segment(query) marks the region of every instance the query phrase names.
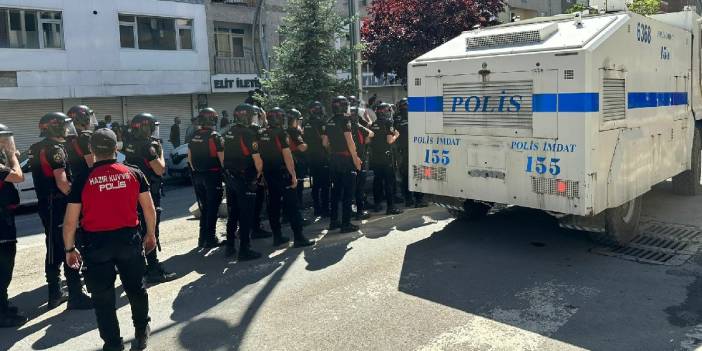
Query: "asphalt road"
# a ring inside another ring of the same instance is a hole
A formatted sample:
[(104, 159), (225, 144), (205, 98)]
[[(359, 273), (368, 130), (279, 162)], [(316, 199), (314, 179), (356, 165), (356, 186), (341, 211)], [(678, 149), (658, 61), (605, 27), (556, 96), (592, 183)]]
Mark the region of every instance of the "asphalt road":
[[(182, 275), (178, 280), (149, 288), (153, 334), (151, 350), (629, 350), (692, 350), (702, 343), (702, 259), (697, 255), (681, 266), (649, 265), (592, 253), (594, 246), (583, 233), (560, 229), (553, 218), (537, 211), (518, 208), (502, 210), (477, 223), (454, 221), (440, 208), (412, 209), (396, 217), (375, 217), (363, 225), (362, 232), (349, 234), (326, 233), (318, 223), (306, 229), (322, 239), (314, 248), (271, 251), (270, 240), (257, 240), (254, 245), (268, 256), (255, 262), (239, 263), (226, 261), (221, 250), (195, 250), (198, 223), (187, 216), (187, 209), (193, 201), (192, 188), (172, 188), (165, 200), (165, 220), (162, 226), (164, 250), (162, 257), (168, 268)], [(0, 350), (95, 350), (101, 347), (92, 312), (46, 311), (43, 278), (43, 234), (37, 235), (37, 215), (27, 214), (17, 219), (25, 236), (21, 237), (15, 277), (10, 292), (15, 304), (27, 311), (33, 320), (19, 330), (0, 330)], [(702, 227), (700, 199), (672, 196), (664, 184), (647, 196), (644, 208), (646, 219)], [(122, 293), (118, 302), (123, 335), (128, 341), (133, 335), (127, 299)]]

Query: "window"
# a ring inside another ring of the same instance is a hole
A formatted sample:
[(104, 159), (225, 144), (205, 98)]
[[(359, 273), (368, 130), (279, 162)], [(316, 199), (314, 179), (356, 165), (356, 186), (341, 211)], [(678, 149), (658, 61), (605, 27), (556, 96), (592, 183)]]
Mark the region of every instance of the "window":
[(244, 29), (239, 29), (217, 28), (215, 31), (216, 56), (221, 57), (231, 57), (242, 58), (245, 56), (244, 51)]
[(0, 8), (0, 48), (24, 48), (31, 49), (52, 48), (63, 49), (62, 24), (62, 16), (61, 12), (49, 11), (41, 11), (17, 9), (6, 9)]
[(179, 19), (159, 17), (126, 15), (119, 14), (120, 47), (125, 48), (131, 48), (147, 50), (191, 50), (194, 48), (192, 36), (192, 19)]

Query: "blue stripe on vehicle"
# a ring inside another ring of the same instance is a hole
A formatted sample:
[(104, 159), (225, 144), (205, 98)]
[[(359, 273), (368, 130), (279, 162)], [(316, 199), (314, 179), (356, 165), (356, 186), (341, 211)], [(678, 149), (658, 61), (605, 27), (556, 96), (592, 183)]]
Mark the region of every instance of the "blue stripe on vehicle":
[(628, 95), (628, 109), (663, 107), (670, 106), (684, 105), (688, 104), (688, 96), (686, 92), (630, 92)]
[(532, 98), (532, 111), (544, 113), (545, 112), (599, 112), (599, 93), (551, 93), (549, 94), (534, 94)]
[(409, 112), (443, 112), (443, 96), (428, 96), (426, 97), (408, 97), (408, 108)]
[(554, 94), (533, 94), (532, 99), (532, 112), (557, 112), (558, 104), (558, 94), (552, 93)]

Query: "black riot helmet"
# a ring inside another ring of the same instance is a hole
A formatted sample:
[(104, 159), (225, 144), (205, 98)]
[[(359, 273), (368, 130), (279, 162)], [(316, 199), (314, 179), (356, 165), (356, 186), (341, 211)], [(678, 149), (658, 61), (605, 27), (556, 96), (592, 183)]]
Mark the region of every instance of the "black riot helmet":
[(348, 97), (349, 104), (351, 107), (355, 107), (359, 106), (359, 101), (357, 97), (352, 95)]
[(347, 98), (343, 96), (337, 96), (332, 99), (332, 111), (335, 116), (338, 115), (344, 115), (348, 112), (349, 106), (349, 102)]
[(6, 137), (13, 136), (13, 132), (7, 126), (3, 124), (0, 124), (0, 137)]
[(296, 121), (300, 124), (303, 119), (303, 116), (299, 110), (293, 108), (287, 111), (287, 123), (289, 127), (293, 127), (295, 123), (292, 123)]
[(200, 110), (198, 115), (197, 122), (200, 126), (205, 127), (213, 127), (217, 125), (218, 118), (218, 114), (216, 110), (212, 108), (208, 107)]
[(408, 100), (407, 98), (403, 98), (396, 104), (398, 111), (394, 117), (398, 120), (407, 120), (408, 118)]
[(313, 101), (313, 102), (309, 104), (308, 109), (310, 119), (322, 119), (325, 113), (323, 104), (319, 101)]
[[(45, 137), (52, 137), (65, 138), (70, 133), (75, 134), (71, 120), (68, 116), (61, 112), (52, 112), (46, 114), (40, 119), (39, 128), (41, 133), (40, 136)], [(72, 128), (72, 132), (68, 130)]]
[(267, 113), (267, 118), (269, 126), (276, 128), (281, 128), (285, 125), (285, 121), (286, 113), (282, 108), (276, 107), (272, 109)]
[(246, 127), (250, 126), (252, 122), (255, 115), (255, 110), (253, 105), (245, 103), (238, 105), (235, 109), (233, 113), (233, 117), (235, 121), (235, 123)]
[(157, 139), (159, 136), (159, 129), (160, 123), (152, 114), (143, 112), (138, 114), (131, 120), (130, 127), (132, 137), (139, 140), (143, 140), (148, 139), (152, 137)]
[(381, 103), (376, 107), (375, 112), (378, 119), (391, 120), (392, 118), (392, 107), (390, 104), (386, 103)]
[(84, 130), (88, 129), (92, 130), (96, 127), (98, 123), (93, 110), (85, 105), (77, 105), (70, 108), (67, 113), (67, 116), (72, 119), (74, 125), (79, 127)]
[(16, 152), (16, 146), (14, 140), (13, 132), (4, 124), (0, 124), (0, 160), (6, 156), (10, 156)]

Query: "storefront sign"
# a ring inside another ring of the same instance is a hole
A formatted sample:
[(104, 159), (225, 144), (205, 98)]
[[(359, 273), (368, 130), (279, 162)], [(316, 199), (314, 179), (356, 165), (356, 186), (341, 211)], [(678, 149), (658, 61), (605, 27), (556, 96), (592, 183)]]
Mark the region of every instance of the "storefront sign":
[(226, 92), (246, 92), (261, 88), (261, 84), (257, 75), (253, 74), (219, 74), (211, 76), (211, 85), (213, 93)]

